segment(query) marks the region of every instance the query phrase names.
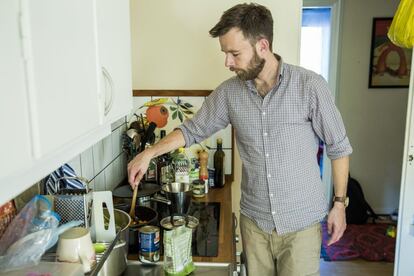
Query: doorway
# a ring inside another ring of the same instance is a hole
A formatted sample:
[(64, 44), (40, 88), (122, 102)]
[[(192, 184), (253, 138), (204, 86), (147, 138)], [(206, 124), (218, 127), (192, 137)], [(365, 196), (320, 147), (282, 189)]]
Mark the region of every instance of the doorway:
[[(301, 38), (300, 55), (300, 65), (323, 76), (327, 82), (336, 103), (337, 95), (337, 76), (339, 43), (340, 11), (340, 0), (304, 0), (302, 12)], [(322, 181), (325, 187), (325, 192), (327, 199), (332, 198), (333, 192), (331, 164), (329, 159), (326, 154), (323, 143), (321, 141), (318, 156), (318, 162), (320, 166)]]

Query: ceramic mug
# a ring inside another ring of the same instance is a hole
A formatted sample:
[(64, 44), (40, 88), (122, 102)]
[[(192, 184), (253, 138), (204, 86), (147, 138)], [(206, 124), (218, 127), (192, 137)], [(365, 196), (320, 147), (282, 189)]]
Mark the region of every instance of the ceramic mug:
[(57, 255), (58, 261), (63, 262), (78, 263), (82, 263), (84, 272), (89, 272), (96, 259), (95, 253), (90, 234), (89, 230), (85, 228), (81, 227), (75, 227), (66, 231), (60, 235), (57, 248)]

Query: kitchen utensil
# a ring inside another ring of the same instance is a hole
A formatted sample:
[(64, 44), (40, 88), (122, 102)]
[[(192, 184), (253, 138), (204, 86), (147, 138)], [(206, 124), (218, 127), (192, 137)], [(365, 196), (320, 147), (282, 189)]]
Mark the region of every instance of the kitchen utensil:
[(130, 208), (130, 210), (129, 214), (133, 221), (134, 220), (135, 222), (135, 212), (136, 200), (138, 188), (138, 184), (137, 186), (135, 186), (133, 193), (132, 202)]
[[(117, 232), (120, 232), (119, 239), (101, 268), (98, 274), (100, 276), (106, 276), (119, 275), (123, 273), (127, 266), (127, 261), (129, 238), (129, 231), (128, 227), (131, 223), (131, 218), (127, 213), (123, 211), (118, 209), (114, 209), (115, 224), (116, 226)], [(105, 217), (109, 214), (107, 209), (104, 209), (104, 215)]]
[(192, 193), (192, 189), (190, 184), (186, 183), (173, 182), (173, 183), (164, 184), (161, 189), (167, 200), (171, 201), (171, 204), (169, 206), (170, 211), (170, 215), (179, 215), (186, 214), (188, 210), (189, 206), (191, 202)]
[(150, 122), (148, 127), (143, 138), (141, 140), (141, 146), (140, 150), (141, 152), (145, 150), (146, 144), (149, 140), (153, 134), (156, 127), (156, 124), (154, 122)]
[[(93, 202), (92, 225), (92, 236), (96, 242), (112, 242), (116, 235), (115, 226), (115, 222), (113, 205), (112, 196), (112, 192), (108, 191), (100, 191), (98, 192), (93, 192)], [(106, 224), (104, 220), (103, 206), (108, 209), (108, 216), (109, 220)]]
[(86, 227), (90, 227), (91, 212), (92, 202), (92, 193), (87, 191), (89, 189), (62, 189), (58, 195), (54, 195), (54, 201), (55, 211), (60, 215), (61, 219), (60, 224), (63, 224), (71, 221), (78, 220), (82, 221), (82, 226)]
[(136, 129), (132, 128), (131, 128), (126, 131), (126, 135), (132, 140), (138, 135), (139, 135), (138, 131)]
[(83, 267), (84, 272), (90, 272), (92, 265), (96, 262), (96, 257), (90, 234), (89, 230), (85, 228), (81, 227), (77, 227), (69, 229), (60, 235), (57, 248), (57, 259), (62, 262), (78, 263), (81, 262)]

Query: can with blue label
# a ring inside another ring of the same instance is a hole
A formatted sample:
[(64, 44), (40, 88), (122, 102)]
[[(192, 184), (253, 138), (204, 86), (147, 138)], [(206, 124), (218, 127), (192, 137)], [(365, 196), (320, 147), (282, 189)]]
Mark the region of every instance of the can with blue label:
[(144, 226), (139, 228), (138, 232), (139, 246), (139, 260), (144, 263), (153, 263), (159, 261), (160, 255), (159, 250), (160, 252), (160, 231), (159, 227), (153, 226)]

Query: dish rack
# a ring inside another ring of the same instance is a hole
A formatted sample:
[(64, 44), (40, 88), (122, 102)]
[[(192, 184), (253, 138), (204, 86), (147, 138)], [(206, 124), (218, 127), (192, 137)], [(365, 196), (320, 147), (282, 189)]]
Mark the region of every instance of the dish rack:
[[(85, 275), (90, 276), (94, 276), (98, 275), (99, 272), (112, 251), (116, 244), (119, 239), (120, 233), (120, 231), (119, 231), (112, 242), (98, 242), (105, 245), (105, 251), (101, 253), (96, 253), (96, 260), (95, 264), (91, 267), (91, 271), (86, 273), (85, 274)], [(41, 261), (54, 262), (59, 262), (57, 258), (57, 256), (56, 252), (47, 252), (42, 256)], [(56, 246), (52, 248), (56, 248)]]

